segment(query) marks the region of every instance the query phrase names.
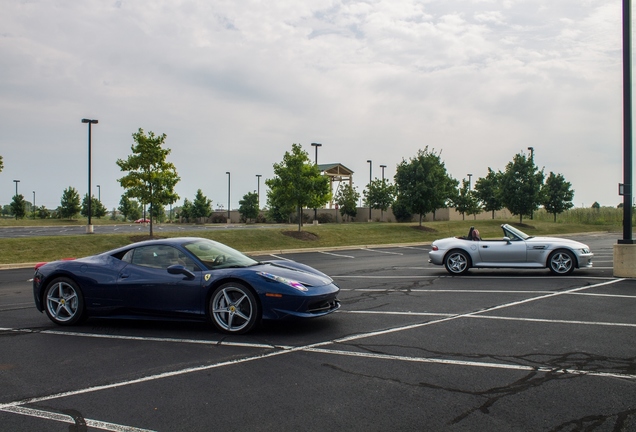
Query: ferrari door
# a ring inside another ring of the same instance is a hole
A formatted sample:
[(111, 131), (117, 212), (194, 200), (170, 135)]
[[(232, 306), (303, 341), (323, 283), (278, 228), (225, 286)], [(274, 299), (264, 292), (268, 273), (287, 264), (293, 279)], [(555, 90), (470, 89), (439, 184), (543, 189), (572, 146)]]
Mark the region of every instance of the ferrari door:
[(118, 282), (118, 290), (123, 299), (124, 307), (135, 315), (153, 315), (183, 317), (193, 314), (204, 314), (204, 298), (201, 280), (201, 271), (194, 269), (193, 273), (196, 277), (189, 279), (182, 274), (173, 275), (168, 273), (167, 268), (171, 265), (180, 263), (175, 257), (182, 253), (175, 248), (164, 245), (153, 245), (134, 249), (128, 265), (120, 271)]

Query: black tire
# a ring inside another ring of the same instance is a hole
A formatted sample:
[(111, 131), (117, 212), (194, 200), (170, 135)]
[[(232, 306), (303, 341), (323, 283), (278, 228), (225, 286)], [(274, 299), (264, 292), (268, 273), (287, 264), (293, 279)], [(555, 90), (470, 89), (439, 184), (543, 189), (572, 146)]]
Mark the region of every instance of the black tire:
[(43, 300), (46, 313), (50, 320), (59, 325), (74, 325), (82, 321), (85, 315), (85, 306), (82, 293), (78, 285), (71, 279), (64, 277), (53, 279), (46, 287)]
[(570, 251), (564, 250), (556, 250), (549, 255), (548, 262), (548, 267), (552, 273), (556, 275), (563, 276), (571, 274), (576, 266), (575, 263), (576, 258)]
[(446, 269), (450, 274), (455, 275), (465, 275), (468, 271), (470, 267), (470, 259), (467, 253), (461, 250), (452, 250), (445, 256), (444, 260), (444, 264)]
[(243, 284), (236, 282), (231, 282), (222, 285), (215, 289), (210, 299), (209, 308), (209, 315), (212, 322), (219, 331), (230, 334), (241, 334), (249, 332), (259, 320), (260, 314), (259, 304), (251, 290)]

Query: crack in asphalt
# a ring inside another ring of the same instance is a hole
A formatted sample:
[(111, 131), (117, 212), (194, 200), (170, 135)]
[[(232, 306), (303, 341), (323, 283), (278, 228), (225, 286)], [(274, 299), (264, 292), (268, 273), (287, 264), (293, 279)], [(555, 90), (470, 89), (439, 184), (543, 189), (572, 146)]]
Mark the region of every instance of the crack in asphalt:
[[(482, 403), (467, 410), (446, 423), (450, 426), (460, 423), (475, 412), (489, 414), (492, 407), (504, 398), (515, 396), (553, 381), (575, 379), (584, 377), (585, 373), (596, 372), (632, 375), (636, 372), (636, 357), (619, 358), (582, 352), (554, 353), (533, 353), (510, 356), (440, 352), (417, 348), (424, 356), (446, 359), (498, 361), (503, 363), (532, 367), (536, 369), (508, 385), (494, 387), (484, 390), (470, 390), (424, 382), (415, 384), (402, 381), (395, 378), (383, 377), (375, 375), (363, 374), (358, 371), (351, 371), (329, 364), (322, 365), (344, 373), (392, 382), (407, 386), (425, 388), (485, 398)], [(603, 415), (592, 415), (579, 419), (573, 419), (555, 427), (550, 431), (591, 431), (602, 425), (606, 427), (613, 418), (612, 430), (616, 432), (625, 431), (634, 424), (630, 420), (636, 413), (636, 408)], [(347, 344), (362, 351), (378, 355), (393, 355), (387, 348), (401, 348), (411, 350), (415, 348), (390, 345)], [(562, 372), (571, 370), (585, 372), (581, 375)]]

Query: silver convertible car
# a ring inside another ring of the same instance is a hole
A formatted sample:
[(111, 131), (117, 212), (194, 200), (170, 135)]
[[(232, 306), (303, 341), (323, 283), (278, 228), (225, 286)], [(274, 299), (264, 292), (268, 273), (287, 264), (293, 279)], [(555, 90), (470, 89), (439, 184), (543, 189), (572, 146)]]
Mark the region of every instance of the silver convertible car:
[(478, 236), (478, 231), (471, 227), (467, 237), (454, 237), (437, 240), (432, 243), (432, 249), (429, 253), (429, 262), (438, 265), (444, 265), (449, 274), (458, 275), (466, 274), (470, 268), (511, 268), (534, 269), (549, 268), (554, 275), (569, 275), (575, 268), (592, 267), (593, 254), (587, 245), (573, 240), (551, 237), (533, 237), (508, 224), (502, 224), (503, 238), (483, 240)]

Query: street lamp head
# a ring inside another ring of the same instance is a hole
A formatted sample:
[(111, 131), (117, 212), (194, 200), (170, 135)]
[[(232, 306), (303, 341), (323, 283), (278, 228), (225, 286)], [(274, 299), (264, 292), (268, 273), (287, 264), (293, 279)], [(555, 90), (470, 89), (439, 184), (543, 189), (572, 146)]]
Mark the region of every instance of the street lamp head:
[(381, 168), (385, 168), (388, 166), (386, 165), (380, 165)]
[(226, 172), (226, 174), (230, 175), (230, 172)]
[(83, 123), (97, 124), (98, 122), (98, 120), (96, 119), (85, 119), (85, 118), (80, 121)]
[(372, 160), (367, 160), (367, 163), (372, 163)]
[(322, 146), (322, 144), (320, 143), (311, 143), (311, 146), (318, 147)]

